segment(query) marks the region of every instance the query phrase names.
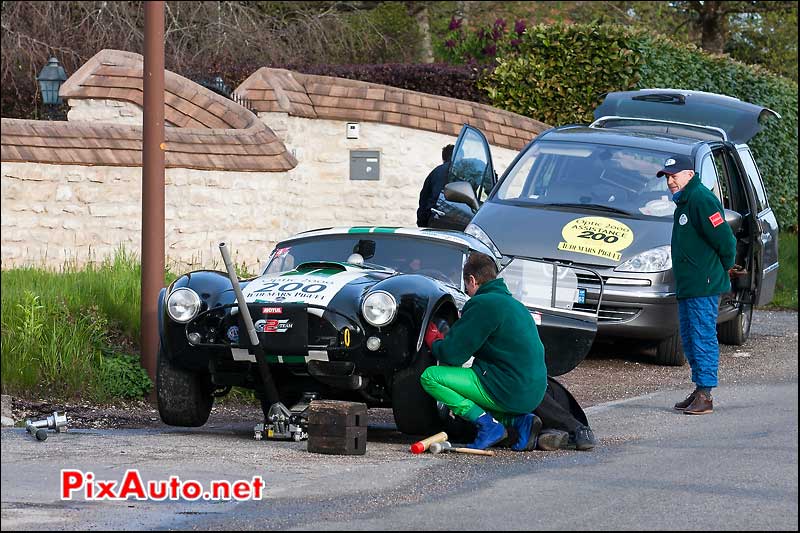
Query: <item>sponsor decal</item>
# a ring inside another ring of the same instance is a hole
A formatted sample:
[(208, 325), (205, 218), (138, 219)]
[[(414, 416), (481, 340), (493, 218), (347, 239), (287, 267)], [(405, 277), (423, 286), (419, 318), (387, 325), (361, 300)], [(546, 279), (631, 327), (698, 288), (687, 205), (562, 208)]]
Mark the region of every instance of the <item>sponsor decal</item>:
[(719, 212), (715, 213), (709, 217), (709, 219), (713, 227), (715, 228), (722, 224), (724, 222), (724, 218), (722, 216)]
[(320, 269), (320, 276), (313, 270), (308, 272), (265, 276), (252, 281), (242, 290), (246, 301), (250, 303), (262, 303), (267, 304), (279, 302), (292, 302), (305, 303), (326, 306), (345, 285), (365, 275), (363, 271), (339, 271), (335, 273), (329, 272), (333, 269)]
[(238, 342), (239, 338), (239, 330), (238, 326), (234, 326), (236, 325), (230, 327), (227, 331), (227, 338), (233, 342)]
[(682, 214), (679, 218), (679, 223), (680, 225), (684, 225), (688, 222), (688, 218), (686, 214)]
[(292, 322), (288, 319), (279, 320), (277, 319), (262, 319), (255, 322), (254, 324), (256, 331), (266, 333), (284, 333), (293, 327)]
[(619, 261), (621, 257), (621, 251), (632, 245), (634, 238), (633, 231), (625, 224), (613, 219), (602, 217), (583, 217), (571, 221), (562, 228), (563, 241), (559, 243), (557, 248), (561, 250), (601, 257), (615, 261)]
[(261, 314), (282, 314), (282, 307), (263, 307), (261, 312), (263, 313)]
[(284, 248), (279, 248), (275, 250), (274, 257), (281, 257), (285, 255), (290, 251), (291, 247), (282, 247)]

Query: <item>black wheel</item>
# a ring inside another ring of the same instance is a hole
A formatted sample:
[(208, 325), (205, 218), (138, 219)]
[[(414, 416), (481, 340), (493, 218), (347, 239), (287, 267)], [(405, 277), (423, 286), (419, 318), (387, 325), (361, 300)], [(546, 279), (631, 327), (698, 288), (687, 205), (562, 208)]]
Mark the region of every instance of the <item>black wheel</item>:
[(394, 418), (398, 430), (406, 434), (419, 435), (431, 435), (443, 430), (443, 424), (437, 408), (437, 402), (421, 386), (420, 377), (426, 368), (434, 364), (434, 360), (427, 348), (423, 347), (419, 353), (416, 362), (409, 367), (396, 373), (392, 382), (392, 403)]
[(676, 331), (673, 335), (659, 342), (656, 347), (655, 360), (658, 364), (668, 366), (680, 366), (685, 365), (686, 361), (681, 341), (679, 332)]
[(753, 308), (752, 304), (740, 304), (739, 311), (734, 319), (719, 324), (717, 330), (719, 342), (730, 345), (741, 345), (745, 343), (749, 336), (752, 319)]
[(190, 371), (176, 366), (169, 361), (160, 346), (157, 358), (157, 377), (156, 381), (158, 410), (162, 421), (166, 424), (174, 426), (191, 427), (199, 427), (206, 423), (213, 405), (213, 389), (209, 375)]

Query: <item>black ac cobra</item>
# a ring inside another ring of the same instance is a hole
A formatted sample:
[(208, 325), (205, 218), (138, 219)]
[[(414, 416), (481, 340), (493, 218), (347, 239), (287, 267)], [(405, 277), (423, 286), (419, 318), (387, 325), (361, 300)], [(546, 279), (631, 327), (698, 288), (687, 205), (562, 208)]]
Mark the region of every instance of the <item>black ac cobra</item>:
[[(463, 288), (462, 269), (467, 253), (477, 251), (502, 259), (476, 237), (454, 231), (373, 227), (327, 228), (302, 233), (280, 242), (272, 252), (260, 276), (239, 282), (282, 403), (291, 406), (309, 392), (324, 398), (361, 401), (372, 407), (392, 407), (398, 430), (411, 434), (428, 434), (442, 428), (441, 410), (421, 388), (418, 377), (427, 366), (435, 363), (422, 339), (428, 320), (453, 324), (468, 297)], [(225, 271), (199, 270), (181, 276), (161, 292), (159, 303), (160, 350), (158, 355), (157, 394), (159, 413), (164, 423), (176, 426), (201, 427), (207, 420), (215, 398), (225, 394), (234, 386), (249, 388), (261, 395), (262, 382), (255, 356), (238, 309), (233, 286)], [(524, 258), (503, 258), (501, 274), (516, 297), (528, 306), (536, 321), (545, 347), (549, 375), (558, 376), (575, 368), (587, 354), (597, 329), (597, 313), (575, 303), (584, 303), (585, 295), (577, 286), (574, 267)]]

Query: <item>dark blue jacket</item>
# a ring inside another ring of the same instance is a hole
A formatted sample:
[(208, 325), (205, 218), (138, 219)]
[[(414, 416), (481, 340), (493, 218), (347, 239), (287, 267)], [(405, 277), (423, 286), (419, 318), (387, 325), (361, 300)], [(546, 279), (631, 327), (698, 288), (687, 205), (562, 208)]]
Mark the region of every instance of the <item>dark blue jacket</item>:
[(421, 191), (419, 199), (419, 206), (417, 212), (417, 226), (422, 227), (428, 227), (431, 215), (431, 208), (435, 207), (439, 196), (446, 182), (449, 169), (449, 162), (445, 162), (433, 169), (426, 178)]

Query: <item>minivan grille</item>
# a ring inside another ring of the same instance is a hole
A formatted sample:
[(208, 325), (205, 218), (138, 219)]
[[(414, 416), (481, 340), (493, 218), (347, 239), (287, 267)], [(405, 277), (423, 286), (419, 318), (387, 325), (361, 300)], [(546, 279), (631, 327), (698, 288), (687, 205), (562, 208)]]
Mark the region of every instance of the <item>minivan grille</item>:
[[(618, 307), (613, 306), (601, 305), (598, 315), (598, 322), (622, 322), (634, 319), (643, 310), (640, 308)], [(593, 311), (594, 307), (593, 304), (574, 304), (572, 308), (579, 310)]]

